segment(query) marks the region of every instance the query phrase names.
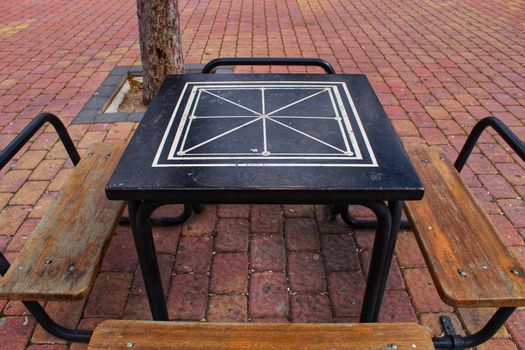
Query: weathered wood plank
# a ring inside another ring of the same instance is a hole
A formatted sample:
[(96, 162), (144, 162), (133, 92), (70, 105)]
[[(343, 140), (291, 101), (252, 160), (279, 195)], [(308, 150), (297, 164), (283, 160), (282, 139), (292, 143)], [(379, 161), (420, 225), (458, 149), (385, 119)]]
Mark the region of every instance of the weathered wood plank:
[(525, 275), (516, 260), (506, 248), (493, 224), (478, 204), (459, 174), (441, 151), (423, 146), (406, 147), (408, 153), (425, 188), (424, 198), (420, 201), (407, 201), (405, 205), (406, 213), (416, 232), (417, 239), (439, 293), (444, 302), (455, 307), (512, 307), (525, 305)]
[(96, 329), (89, 345), (90, 350), (126, 349), (157, 350), (169, 349), (186, 350), (288, 350), (319, 350), (334, 349), (341, 350), (392, 349), (394, 344), (396, 349), (434, 349), (430, 335), (422, 326), (412, 323), (334, 324), (248, 324), (163, 322), (143, 321), (111, 320), (100, 324)]
[(86, 297), (92, 286), (112, 233), (120, 218), (124, 207), (124, 202), (107, 200), (105, 192), (105, 186), (126, 145), (97, 144), (92, 146), (73, 171), (64, 187), (46, 213), (4, 277), (0, 278), (0, 297), (12, 300), (72, 300)]

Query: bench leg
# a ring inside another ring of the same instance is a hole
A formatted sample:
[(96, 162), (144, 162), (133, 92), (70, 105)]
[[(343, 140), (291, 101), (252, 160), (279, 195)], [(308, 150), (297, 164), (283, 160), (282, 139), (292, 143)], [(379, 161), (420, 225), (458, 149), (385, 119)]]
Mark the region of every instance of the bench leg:
[[(42, 306), (38, 302), (32, 301), (21, 301), (24, 305), (40, 325), (49, 333), (57, 337), (68, 341), (88, 343), (92, 335), (92, 331), (68, 329), (58, 324), (50, 317)], [(0, 273), (2, 276), (6, 273), (10, 266), (10, 265), (4, 255), (0, 251)]]
[(374, 212), (377, 218), (377, 226), (368, 275), (367, 278), (360, 318), (360, 322), (368, 323), (373, 322), (377, 322), (376, 310), (379, 309), (382, 301), (381, 287), (384, 273), (385, 260), (387, 255), (389, 238), (392, 225), (392, 218), (389, 209), (384, 202), (380, 201), (364, 203), (360, 204), (366, 206)]
[(94, 331), (68, 329), (62, 326), (53, 321), (44, 309), (38, 302), (30, 301), (23, 301), (24, 305), (33, 316), (36, 320), (46, 331), (54, 336), (68, 341), (75, 342), (89, 343), (91, 337)]
[[(444, 337), (434, 337), (433, 340), (434, 346), (438, 349), (452, 349), (459, 350), (474, 347), (484, 343), (493, 337), (496, 332), (500, 329), (515, 310), (515, 307), (500, 307), (482, 329), (475, 333), (467, 336), (462, 336), (456, 335), (452, 325), (444, 328), (449, 329)], [(447, 322), (441, 318), (440, 318), (443, 323)]]
[(167, 309), (154, 243), (151, 227), (151, 214), (163, 203), (151, 202), (130, 201), (128, 204), (128, 209), (131, 227), (144, 282), (152, 315), (153, 320), (164, 321), (168, 321), (168, 314)]

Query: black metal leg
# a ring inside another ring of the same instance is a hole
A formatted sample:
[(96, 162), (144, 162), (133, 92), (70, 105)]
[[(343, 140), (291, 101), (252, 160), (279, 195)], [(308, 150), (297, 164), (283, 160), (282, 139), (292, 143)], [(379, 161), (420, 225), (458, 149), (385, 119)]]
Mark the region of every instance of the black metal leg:
[[(366, 220), (358, 219), (352, 216), (349, 205), (345, 206), (340, 206), (341, 209), (339, 213), (344, 222), (348, 225), (355, 228), (366, 229), (373, 229), (377, 227), (377, 223), (376, 220)], [(400, 222), (400, 228), (405, 229), (410, 229), (410, 223), (404, 220)]]
[[(42, 327), (49, 333), (57, 337), (68, 341), (88, 343), (92, 335), (92, 331), (68, 329), (58, 324), (50, 317), (42, 306), (38, 302), (32, 301), (21, 301), (24, 305)], [(0, 251), (0, 273), (2, 276), (6, 273), (10, 266), (10, 265), (4, 255)]]
[[(160, 217), (150, 218), (152, 225), (161, 226), (175, 226), (183, 223), (188, 220), (193, 212), (199, 214), (202, 210), (202, 205), (198, 204), (190, 205), (192, 204), (185, 204), (183, 211), (179, 216), (175, 217)], [(120, 225), (129, 225), (130, 221), (129, 217), (123, 216), (120, 221)]]
[(342, 205), (337, 204), (333, 205), (329, 205), (329, 212), (327, 217), (326, 220), (330, 221), (334, 221), (337, 217), (338, 214), (339, 216), (343, 209), (347, 207), (346, 205)]
[(434, 337), (433, 340), (434, 346), (438, 349), (457, 349), (457, 350), (474, 347), (487, 341), (503, 326), (506, 321), (516, 309), (515, 307), (501, 307), (496, 312), (480, 331), (467, 336), (461, 336), (453, 334), (448, 334), (442, 337)]
[(392, 201), (394, 202), (389, 202), (388, 206), (392, 220), (390, 232), (388, 240), (384, 262), (383, 271), (381, 278), (376, 307), (374, 314), (374, 321), (377, 321), (379, 316), (382, 300), (388, 279), (390, 269), (395, 249), (398, 234), (401, 221), (402, 207), (402, 201)]
[(389, 240), (392, 224), (392, 218), (389, 210), (385, 203), (381, 201), (360, 204), (369, 208), (375, 213), (377, 220), (377, 227), (367, 279), (361, 312), (360, 321), (364, 323), (376, 322), (377, 318), (375, 314), (381, 303), (382, 295), (378, 295), (381, 291), (381, 285), (384, 278), (383, 274), (388, 274), (388, 271), (384, 272), (385, 260), (387, 253)]
[(151, 227), (150, 217), (153, 212), (160, 204), (157, 203), (130, 201), (128, 204), (128, 210), (130, 218), (130, 222), (140, 265), (153, 320), (157, 320), (164, 321), (168, 320), (168, 315), (156, 253), (153, 238)]
[(203, 212), (204, 209), (204, 205), (202, 204), (192, 204), (191, 209), (192, 207), (192, 209), (195, 214), (199, 214)]
[(62, 326), (53, 321), (42, 306), (38, 302), (32, 301), (23, 301), (24, 305), (33, 316), (40, 325), (49, 333), (57, 337), (68, 341), (75, 342), (89, 343), (91, 337), (93, 333), (92, 331), (83, 330), (79, 330), (69, 329)]

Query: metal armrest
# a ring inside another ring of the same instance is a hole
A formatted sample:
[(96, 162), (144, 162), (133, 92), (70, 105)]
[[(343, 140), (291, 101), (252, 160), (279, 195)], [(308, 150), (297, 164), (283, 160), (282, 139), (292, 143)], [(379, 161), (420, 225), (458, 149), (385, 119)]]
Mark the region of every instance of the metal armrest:
[(203, 75), (209, 73), (215, 68), (220, 66), (231, 65), (262, 65), (301, 66), (315, 66), (320, 67), (325, 70), (329, 74), (335, 74), (335, 71), (331, 64), (324, 60), (316, 58), (246, 58), (220, 58), (214, 59), (207, 63), (202, 70)]
[(479, 121), (472, 130), (467, 139), (454, 164), (455, 168), (460, 172), (464, 166), (479, 138), (483, 131), (489, 126), (493, 128), (520, 157), (521, 159), (525, 161), (525, 144), (519, 139), (517, 135), (513, 132), (499, 119), (493, 116), (488, 116)]
[(80, 160), (80, 157), (64, 125), (56, 115), (49, 113), (41, 113), (24, 128), (21, 133), (16, 136), (14, 140), (10, 142), (0, 154), (0, 169), (2, 169), (16, 154), (31, 138), (45, 123), (50, 123), (55, 129), (69, 156), (73, 164), (77, 165)]

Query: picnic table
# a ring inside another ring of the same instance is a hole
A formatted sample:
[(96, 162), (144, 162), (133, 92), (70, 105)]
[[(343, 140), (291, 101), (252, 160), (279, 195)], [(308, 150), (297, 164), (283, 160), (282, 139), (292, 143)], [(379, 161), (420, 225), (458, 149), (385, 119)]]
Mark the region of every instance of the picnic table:
[(152, 313), (154, 320), (168, 320), (168, 315), (152, 235), (150, 217), (154, 210), (165, 204), (229, 203), (242, 204), (292, 204), (315, 203), (340, 205), (353, 204), (366, 206), (375, 213), (378, 223), (360, 319), (363, 323), (377, 320), (398, 231), (403, 201), (420, 199), (423, 195), (423, 187), (389, 120), (365, 75), (321, 74), (188, 74), (167, 76), (155, 98), (145, 114), (106, 187), (108, 199), (127, 201), (131, 225)]

